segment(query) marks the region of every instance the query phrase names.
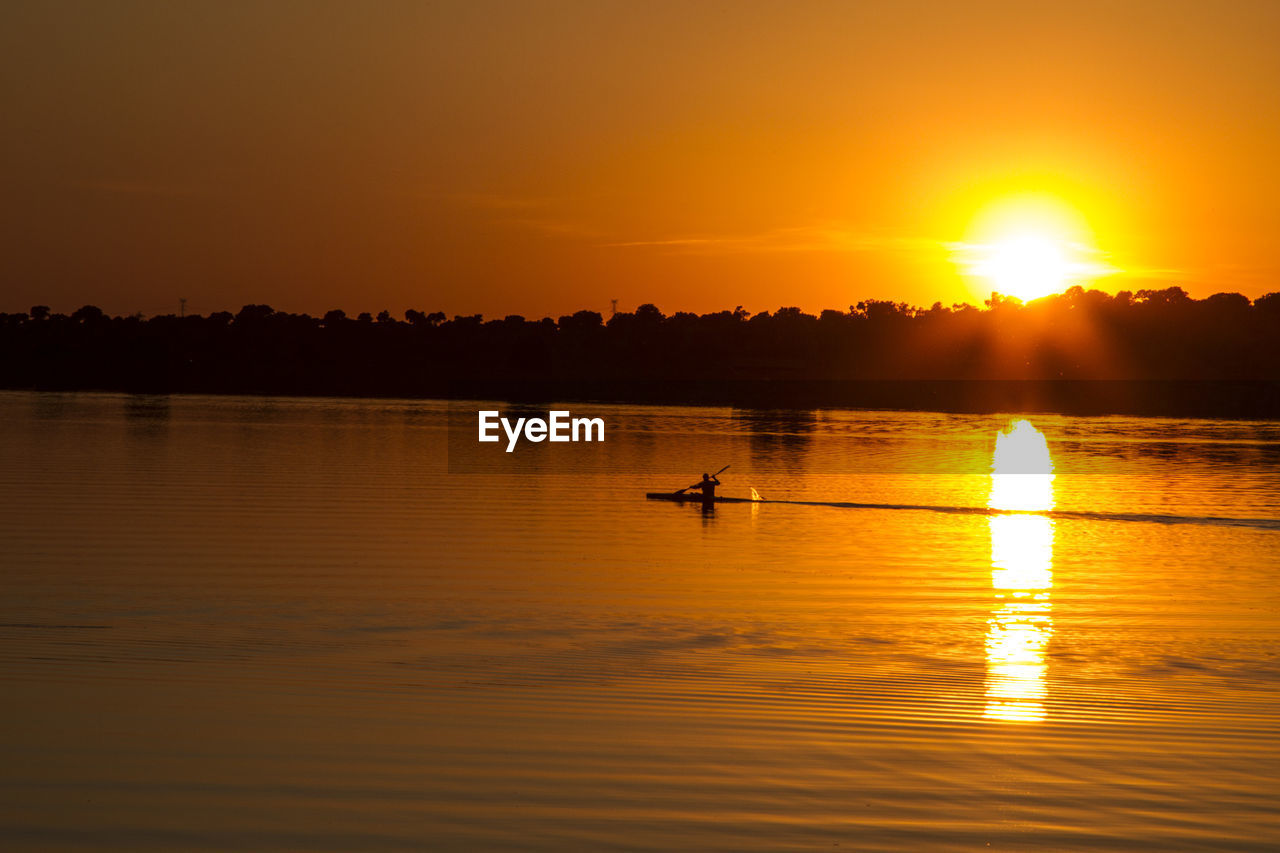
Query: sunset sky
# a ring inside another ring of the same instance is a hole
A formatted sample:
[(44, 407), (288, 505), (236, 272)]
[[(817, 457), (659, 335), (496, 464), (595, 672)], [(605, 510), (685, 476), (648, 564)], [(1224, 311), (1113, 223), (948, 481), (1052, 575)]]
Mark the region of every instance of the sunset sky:
[(418, 309), (535, 317), (653, 302), (665, 310), (841, 308), (867, 298), (980, 303), (993, 287), (978, 255), (1024, 231), (1065, 253), (1066, 278), (1111, 291), (1180, 285), (1199, 298), (1224, 289), (1257, 298), (1280, 284), (1280, 2), (1025, 3), (469, 2), (7, 2), (0, 7), (0, 173), (5, 201), (0, 239), (0, 311), (21, 311), (38, 302), (66, 312), (90, 302), (112, 313), (159, 312), (233, 310), (250, 301), (308, 313)]

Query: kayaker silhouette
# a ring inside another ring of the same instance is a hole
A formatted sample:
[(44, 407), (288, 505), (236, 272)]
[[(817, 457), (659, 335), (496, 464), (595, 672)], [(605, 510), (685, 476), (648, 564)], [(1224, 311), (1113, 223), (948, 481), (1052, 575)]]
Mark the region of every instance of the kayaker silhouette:
[(719, 485), (718, 475), (729, 468), (731, 466), (726, 465), (713, 474), (703, 473), (701, 481), (692, 485), (676, 491), (674, 495), (679, 496), (691, 490), (698, 490), (702, 492), (701, 497), (704, 503), (713, 503), (715, 496), (715, 487)]
[(702, 498), (704, 502), (714, 502), (716, 486), (720, 485), (720, 481), (715, 476), (703, 473), (701, 481), (686, 488), (686, 491), (691, 490), (700, 490), (702, 494)]

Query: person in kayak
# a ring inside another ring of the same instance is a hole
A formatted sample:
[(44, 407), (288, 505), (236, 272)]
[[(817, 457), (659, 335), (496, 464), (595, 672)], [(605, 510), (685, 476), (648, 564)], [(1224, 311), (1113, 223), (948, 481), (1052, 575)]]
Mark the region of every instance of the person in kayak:
[(721, 485), (717, 477), (704, 473), (701, 481), (688, 487), (681, 491), (700, 490), (702, 494), (702, 498), (704, 502), (710, 502), (714, 500), (716, 486)]

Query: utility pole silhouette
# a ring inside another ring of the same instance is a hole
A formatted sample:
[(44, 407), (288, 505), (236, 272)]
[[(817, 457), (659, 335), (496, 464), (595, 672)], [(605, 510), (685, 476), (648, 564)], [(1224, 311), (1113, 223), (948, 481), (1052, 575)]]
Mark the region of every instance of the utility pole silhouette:
[(185, 318), (185, 305), (187, 301), (187, 297), (179, 297), (180, 307), (180, 318)]
[(611, 316), (616, 316), (617, 312), (618, 299), (611, 299)]

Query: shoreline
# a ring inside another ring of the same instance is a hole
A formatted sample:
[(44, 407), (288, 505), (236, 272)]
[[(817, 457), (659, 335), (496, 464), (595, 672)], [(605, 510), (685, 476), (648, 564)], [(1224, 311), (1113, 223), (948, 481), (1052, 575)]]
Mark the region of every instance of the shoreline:
[(752, 410), (843, 410), (933, 412), (945, 414), (1054, 414), (1070, 416), (1115, 416), (1280, 421), (1280, 380), (952, 380), (754, 380), (662, 382), (657, 380), (603, 381), (563, 381), (465, 380), (426, 383), (415, 389), (282, 387), (196, 388), (122, 387), (0, 387), (0, 392), (121, 394), (137, 396), (223, 396), (378, 400), (492, 400), (516, 404), (577, 403), (670, 406), (708, 406)]

